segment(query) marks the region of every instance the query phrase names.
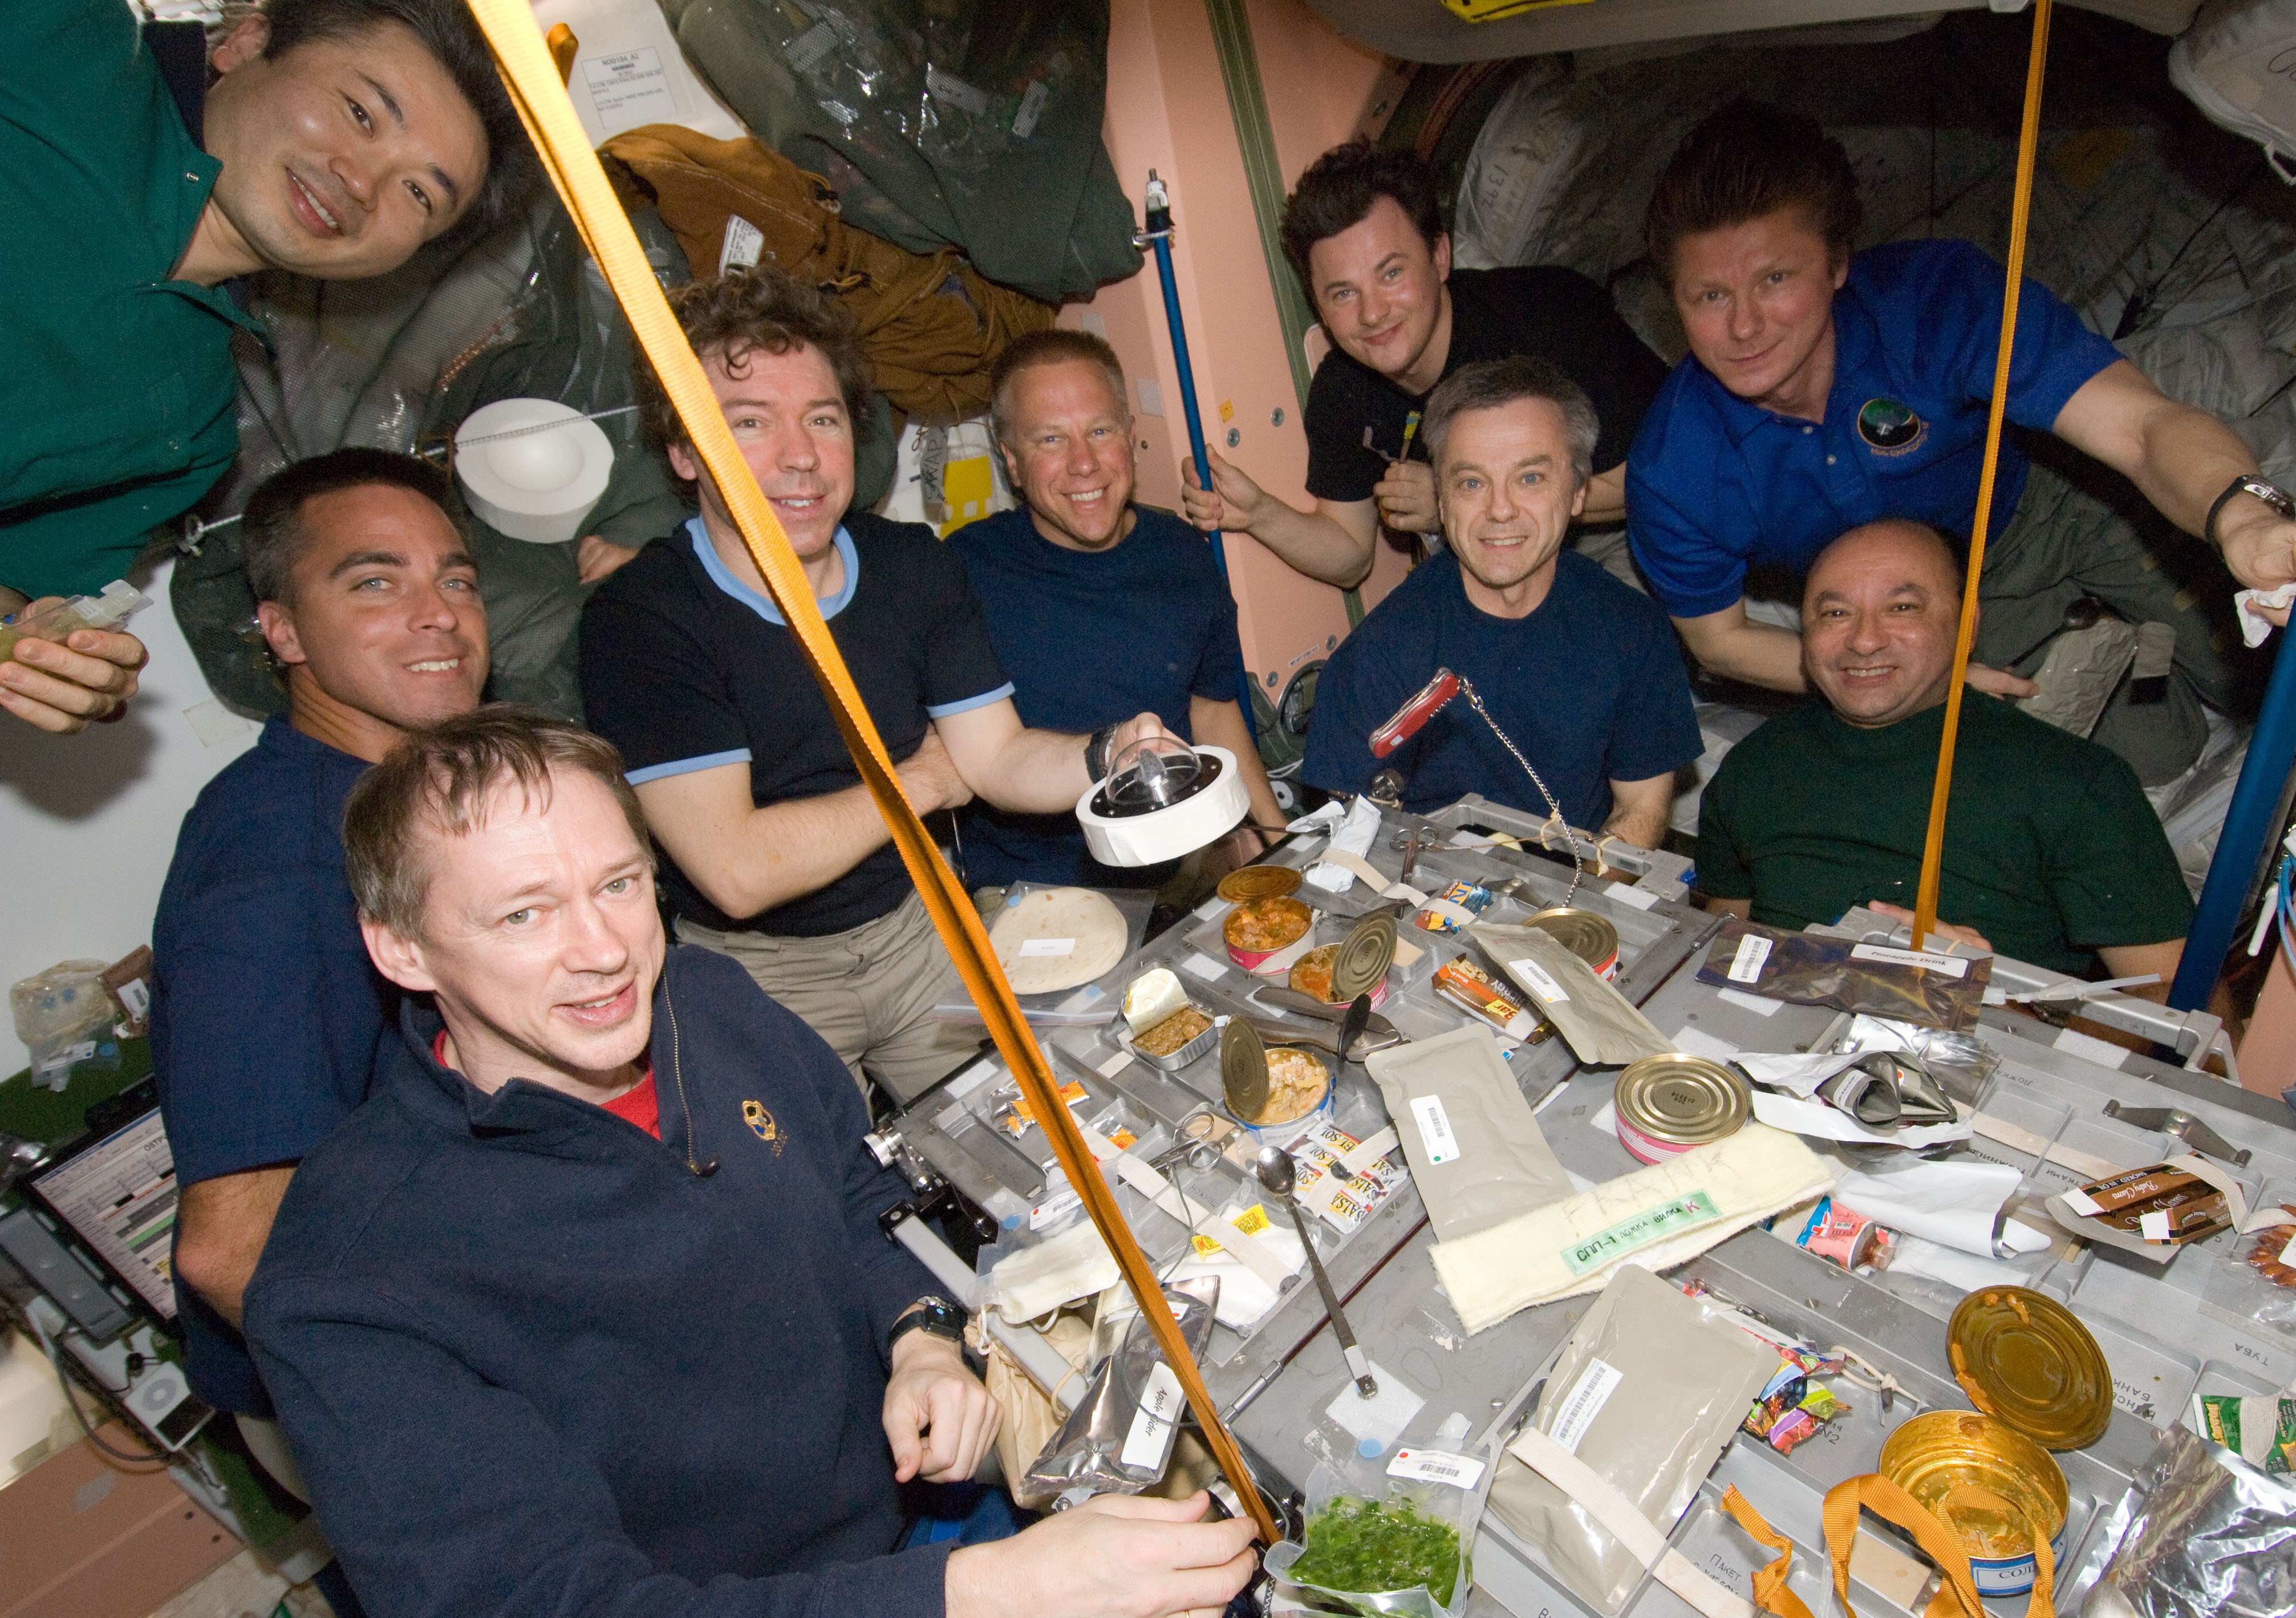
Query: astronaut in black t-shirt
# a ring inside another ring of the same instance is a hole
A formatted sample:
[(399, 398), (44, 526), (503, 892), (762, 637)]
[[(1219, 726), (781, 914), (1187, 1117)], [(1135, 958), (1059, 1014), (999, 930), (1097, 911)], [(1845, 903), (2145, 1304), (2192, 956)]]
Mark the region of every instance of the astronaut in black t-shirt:
[(1202, 491), (1191, 464), (1183, 466), (1185, 512), (1197, 527), (1250, 533), (1300, 571), (1345, 587), (1368, 571), (1378, 527), (1412, 535), (1439, 533), (1431, 470), (1410, 425), (1436, 385), (1464, 365), (1525, 354), (1549, 360), (1593, 399), (1603, 428), (1582, 522), (1601, 525), (1623, 520), (1625, 455), (1667, 368), (1618, 316), (1606, 292), (1574, 271), (1549, 265), (1454, 273), (1431, 174), (1417, 156), (1356, 142), (1326, 152), (1303, 176), (1287, 204), (1281, 231), (1285, 249), (1334, 346), (1316, 372), (1305, 413), (1312, 511), (1300, 511), (1262, 489), (1239, 468), (1210, 453), (1213, 490)]
[[(677, 533), (654, 542), (602, 585), (584, 609), (579, 644), (582, 694), (591, 727), (616, 744), (665, 861), (660, 881), (681, 940), (727, 954), (830, 1044), (853, 1072), (906, 1102), (975, 1051), (979, 1032), (939, 1025), (933, 1006), (964, 993), (792, 633), (657, 382), (641, 374), (649, 431), (667, 446), (673, 470), (695, 484), (701, 513)], [(854, 488), (854, 423), (867, 420), (868, 371), (849, 317), (811, 285), (767, 266), (682, 288), (671, 300), (751, 472), (776, 514), (913, 806), (923, 815), (980, 799), (1010, 812), (1066, 813), (1126, 746), (1166, 733), (1155, 714), (1112, 715), (1089, 737), (1024, 727), (963, 568), (930, 530), (849, 508)]]

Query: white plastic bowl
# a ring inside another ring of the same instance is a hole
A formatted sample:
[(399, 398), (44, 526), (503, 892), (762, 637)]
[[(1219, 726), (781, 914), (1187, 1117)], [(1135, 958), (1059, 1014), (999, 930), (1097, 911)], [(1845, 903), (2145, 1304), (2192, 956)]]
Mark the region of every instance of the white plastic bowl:
[[(540, 398), (511, 398), (490, 403), (467, 416), (455, 435), (455, 471), (473, 513), (511, 538), (538, 544), (563, 543), (580, 537), (586, 519), (604, 492), (614, 458), (611, 443), (598, 425), (565, 404)], [(494, 436), (544, 423), (556, 424), (510, 437)]]

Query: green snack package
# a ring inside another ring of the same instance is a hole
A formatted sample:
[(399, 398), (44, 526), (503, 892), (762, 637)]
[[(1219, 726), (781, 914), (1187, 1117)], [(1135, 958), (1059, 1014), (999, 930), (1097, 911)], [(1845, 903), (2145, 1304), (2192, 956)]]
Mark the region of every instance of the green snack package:
[(1460, 1563), (1460, 1536), (1454, 1526), (1420, 1512), (1409, 1499), (1389, 1502), (1340, 1497), (1307, 1525), (1304, 1552), (1284, 1575), (1294, 1581), (1340, 1592), (1377, 1593), (1425, 1586), (1439, 1605), (1448, 1606)]
[(2197, 1400), (2207, 1437), (2272, 1475), (2296, 1474), (2296, 1399), (2267, 1396), (2201, 1395)]

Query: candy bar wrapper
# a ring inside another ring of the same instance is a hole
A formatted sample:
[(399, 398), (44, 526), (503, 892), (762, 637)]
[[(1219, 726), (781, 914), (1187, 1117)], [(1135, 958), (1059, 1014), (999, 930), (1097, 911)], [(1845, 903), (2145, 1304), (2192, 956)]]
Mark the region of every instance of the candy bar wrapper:
[(2151, 1262), (2164, 1265), (2184, 1246), (2245, 1222), (2246, 1201), (2236, 1181), (2220, 1167), (2190, 1154), (2094, 1181), (2050, 1197), (2047, 1205), (2055, 1222), (2086, 1239), (2136, 1254)]

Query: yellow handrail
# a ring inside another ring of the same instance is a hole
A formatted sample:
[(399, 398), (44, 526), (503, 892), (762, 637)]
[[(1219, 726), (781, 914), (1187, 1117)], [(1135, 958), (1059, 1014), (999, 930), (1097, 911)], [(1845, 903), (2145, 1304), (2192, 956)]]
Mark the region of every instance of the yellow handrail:
[(530, 0), (468, 0), (538, 156), (676, 409), (688, 439), (718, 490), (822, 689), (845, 743), (892, 834), (892, 839), (997, 1047), (1028, 1098), (1066, 1175), (1115, 1259), (1224, 1473), (1267, 1544), (1282, 1536), (1220, 1417), (1152, 1272), (1067, 1108), (970, 901), (902, 792), (892, 762), (822, 618), (800, 564), (731, 436), (714, 393), (674, 316), (577, 118), (532, 14)]
[(1936, 926), (1945, 830), (1964, 684), (1977, 616), (1980, 584), (1997, 479), (2030, 211), (2052, 0), (2034, 0), (2032, 35), (2014, 183), (2004, 306), (1987, 434), (1972, 532), (1963, 604), (1919, 881), (1911, 943), (1917, 951)]

